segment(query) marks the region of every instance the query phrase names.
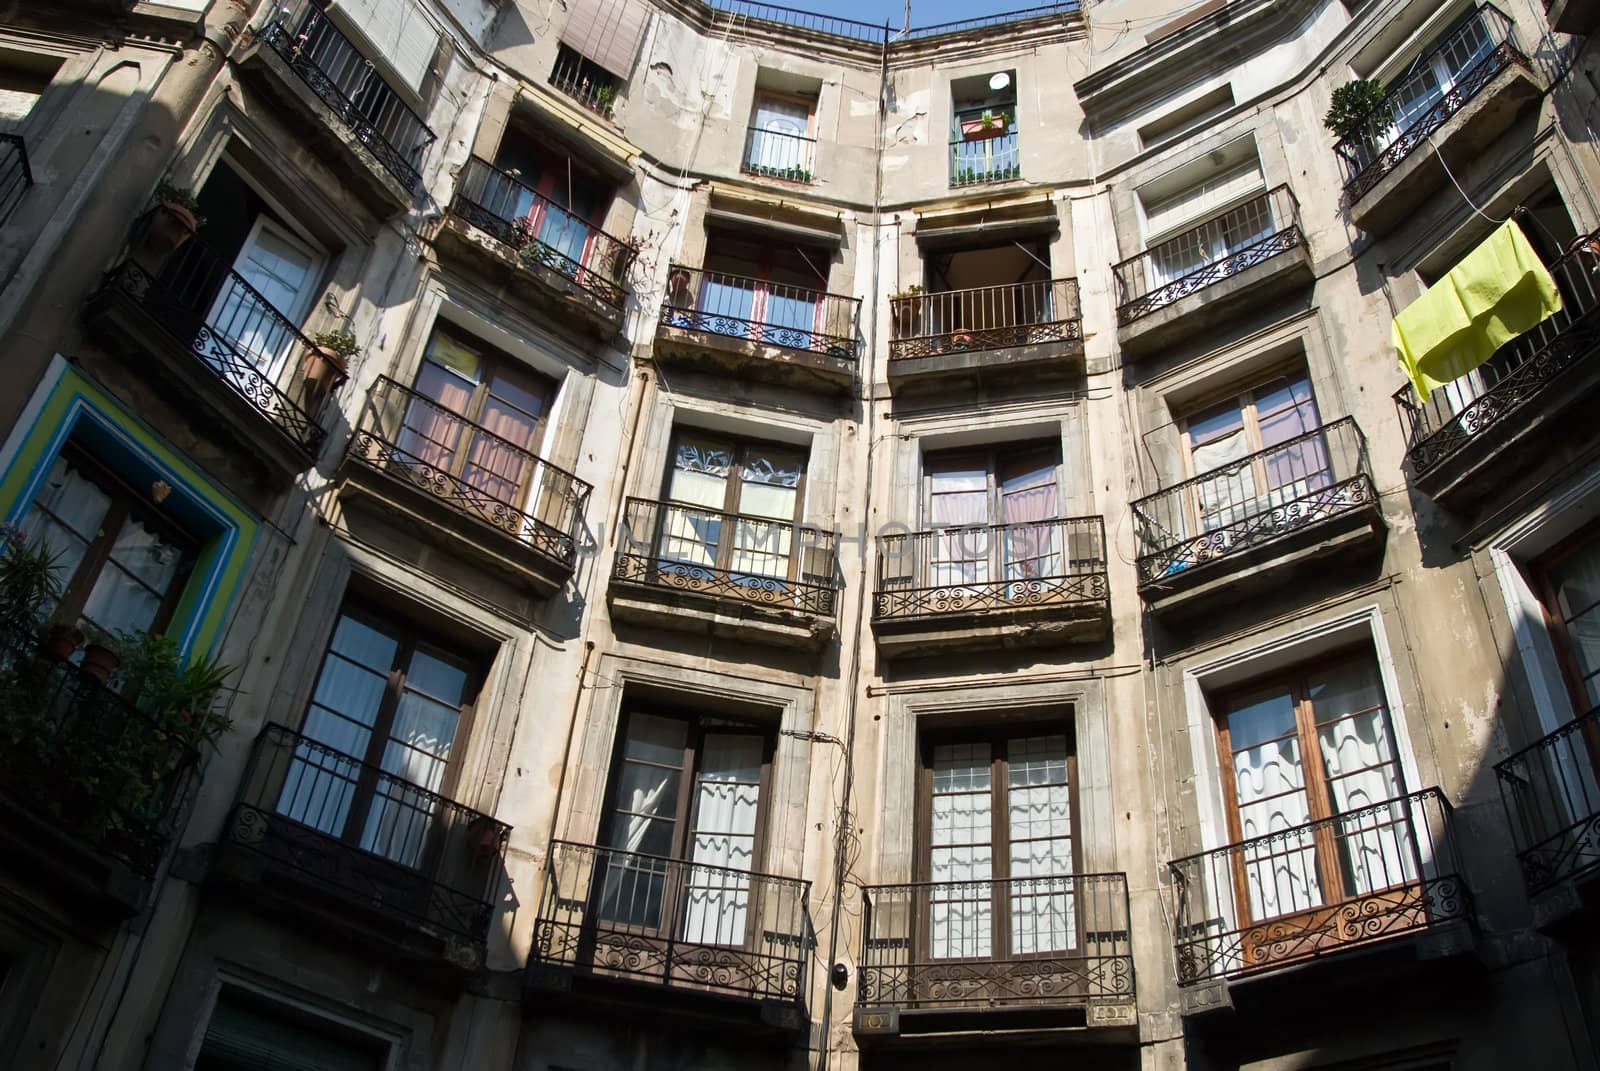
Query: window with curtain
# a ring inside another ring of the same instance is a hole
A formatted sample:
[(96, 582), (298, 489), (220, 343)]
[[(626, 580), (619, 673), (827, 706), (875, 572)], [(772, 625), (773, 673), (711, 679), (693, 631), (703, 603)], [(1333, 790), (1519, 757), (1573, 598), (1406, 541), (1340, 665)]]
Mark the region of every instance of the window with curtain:
[(744, 168), (757, 174), (785, 177), (811, 171), (810, 132), (816, 100), (762, 91), (756, 95), (753, 107)]
[[(786, 240), (761, 242), (719, 233), (711, 235), (706, 254), (698, 304), (699, 311), (751, 324), (786, 328), (806, 332), (823, 330), (823, 299), (832, 253), (815, 247), (801, 246)], [(734, 323), (711, 328), (723, 334), (747, 334), (758, 341), (766, 337), (758, 327), (742, 328)]]
[(1146, 229), (1153, 273), (1152, 287), (1159, 287), (1244, 250), (1274, 233), (1275, 227), (1259, 162), (1252, 156), (1247, 163), (1210, 176), (1172, 196), (1146, 206)]
[(162, 632), (168, 624), (194, 564), (198, 548), (195, 538), (144, 491), (132, 487), (76, 445), (69, 444), (52, 464), (47, 478), (20, 525), (28, 540), (42, 540), (56, 558), (64, 590), (57, 612), (69, 618), (81, 618), (100, 631)]
[(763, 793), (770, 767), (774, 739), (767, 730), (723, 717), (634, 709), (625, 715), (607, 806), (601, 843), (612, 851), (597, 876), (597, 915), (605, 923), (701, 944), (739, 946), (749, 940), (752, 916), (750, 873), (757, 869)]
[(595, 236), (614, 197), (614, 185), (564, 153), (554, 150), (548, 139), (514, 125), (508, 128), (493, 162), (500, 174), (490, 176), (481, 195), (481, 207), (502, 219), (519, 224), (532, 237), (576, 265), (588, 265), (595, 254)]
[(674, 438), (656, 558), (664, 563), (675, 563), (687, 571), (712, 568), (744, 578), (754, 585), (770, 585), (771, 581), (794, 579), (793, 538), (801, 503), (806, 454), (798, 448), (683, 429)]
[(1062, 546), (1058, 530), (1060, 447), (1052, 442), (1030, 442), (983, 450), (962, 450), (931, 453), (924, 458), (924, 520), (933, 533), (927, 564), (928, 577), (919, 579), (919, 586), (963, 586), (1005, 582), (1024, 582), (1032, 578), (1064, 575), (1071, 548)]
[(1575, 712), (1580, 714), (1600, 705), (1600, 524), (1588, 525), (1539, 558), (1532, 568)]
[[(1406, 791), (1378, 667), (1369, 648), (1334, 656), (1271, 679), (1254, 682), (1221, 698), (1218, 728), (1231, 840), (1244, 843), (1235, 862), (1235, 878), (1241, 886), (1237, 900), (1255, 921), (1330, 906), (1418, 880), (1421, 862), (1403, 796)], [(1312, 833), (1307, 824), (1331, 818), (1327, 831)]]
[(1190, 521), (1197, 532), (1216, 531), (1331, 485), (1332, 473), (1326, 444), (1320, 436), (1302, 438), (1322, 426), (1308, 377), (1301, 373), (1277, 378), (1184, 417), (1180, 421), (1191, 477), (1209, 477), (1196, 484), (1189, 501)]
[(396, 440), (402, 464), (456, 476), (469, 492), (522, 513), (540, 516), (557, 504), (536, 502), (539, 465), (534, 455), (555, 384), (528, 368), (440, 320), (428, 342)]
[(333, 756), (301, 745), (286, 775), (277, 807), (280, 814), (403, 865), (419, 866), (428, 847), (435, 807), (434, 794), (446, 794), (452, 760), (458, 755), (479, 675), (473, 658), (398, 620), (393, 613), (348, 606), (340, 615), (321, 665), (300, 734), (338, 754)]
[(997, 959), (1076, 950), (1080, 944), (1073, 876), (1076, 872), (1075, 762), (1069, 733), (1037, 726), (1009, 735), (926, 739), (923, 748), (923, 864), (928, 885), (927, 920), (922, 936), (930, 959)]

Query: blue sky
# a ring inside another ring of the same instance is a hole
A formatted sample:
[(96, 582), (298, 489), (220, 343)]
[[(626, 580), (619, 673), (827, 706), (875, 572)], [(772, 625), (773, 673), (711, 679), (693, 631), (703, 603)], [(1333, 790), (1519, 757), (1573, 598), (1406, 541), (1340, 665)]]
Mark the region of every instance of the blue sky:
[[(984, 16), (1043, 4), (1049, 0), (991, 0), (975, 3), (970, 0), (911, 0), (911, 26), (924, 26)], [(771, 0), (781, 5), (850, 19), (880, 26), (886, 19), (896, 29), (904, 23), (906, 0)]]

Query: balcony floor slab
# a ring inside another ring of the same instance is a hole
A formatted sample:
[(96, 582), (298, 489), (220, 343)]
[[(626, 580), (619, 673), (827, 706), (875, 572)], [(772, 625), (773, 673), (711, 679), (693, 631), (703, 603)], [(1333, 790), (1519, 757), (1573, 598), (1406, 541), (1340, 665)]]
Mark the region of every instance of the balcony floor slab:
[(598, 297), (569, 277), (544, 265), (528, 262), (503, 243), (453, 212), (445, 215), (435, 239), (440, 254), (471, 268), (492, 284), (496, 297), (510, 306), (534, 306), (578, 327), (588, 336), (605, 341), (616, 337), (623, 325), (623, 310)]
[(837, 629), (833, 618), (768, 607), (735, 599), (646, 583), (633, 583), (612, 578), (607, 587), (607, 602), (614, 620), (638, 626), (709, 636), (730, 641), (800, 649), (812, 652), (821, 651), (833, 638)]
[(1547, 8), (1547, 18), (1552, 28), (1559, 32), (1577, 35), (1588, 35), (1600, 26), (1600, 0), (1554, 0)]
[(1048, 376), (1081, 375), (1084, 369), (1084, 347), (1082, 341), (1053, 341), (1027, 345), (981, 350), (950, 351), (924, 356), (891, 359), (888, 364), (888, 381), (892, 391), (902, 393), (923, 384), (930, 384), (943, 393), (950, 389), (952, 379), (970, 380), (980, 385), (999, 385)]
[(851, 392), (855, 383), (856, 361), (847, 356), (755, 342), (748, 339), (662, 323), (658, 325), (654, 349), (655, 359), (678, 366), (741, 376), (783, 387), (795, 387), (837, 394)]
[(874, 618), (873, 627), (880, 656), (890, 660), (959, 650), (1025, 649), (1102, 641), (1111, 634), (1111, 619), (1108, 601), (988, 611), (982, 614), (930, 614), (899, 618)]

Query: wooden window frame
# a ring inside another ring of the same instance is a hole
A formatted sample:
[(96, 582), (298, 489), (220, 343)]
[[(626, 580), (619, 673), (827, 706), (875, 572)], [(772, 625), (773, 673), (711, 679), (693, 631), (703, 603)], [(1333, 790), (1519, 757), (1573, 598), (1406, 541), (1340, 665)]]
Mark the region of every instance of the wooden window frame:
[[(819, 295), (814, 305), (811, 331), (820, 333), (828, 305), (829, 279), (828, 274), (819, 274), (815, 285), (809, 286), (774, 281), (773, 274), (779, 265), (773, 244), (762, 244), (758, 236), (749, 236), (724, 228), (709, 230), (703, 263), (709, 264), (717, 254), (730, 252), (718, 247), (730, 242), (755, 247), (759, 255), (753, 259), (756, 266), (753, 275), (743, 276), (707, 267), (702, 270), (701, 291), (696, 297), (696, 308), (704, 308), (708, 273), (751, 279), (757, 284), (753, 290), (750, 323), (766, 325), (770, 297), (774, 287), (802, 290), (810, 289)], [(833, 254), (816, 246), (807, 246), (794, 240), (791, 245), (797, 250), (808, 250), (827, 257), (827, 267), (832, 266)], [(801, 258), (812, 272), (817, 270), (802, 253)]]
[(931, 528), (933, 508), (933, 470), (935, 462), (958, 463), (971, 460), (974, 468), (984, 467), (987, 481), (989, 527), (1004, 523), (1000, 518), (1003, 505), (999, 473), (1003, 461), (1024, 457), (1031, 451), (1041, 452), (1054, 451), (1057, 511), (1061, 512), (1065, 495), (1063, 453), (1059, 438), (1041, 438), (970, 448), (957, 448), (931, 451), (923, 454), (922, 463), (921, 513), (926, 527)]
[[(715, 510), (727, 518), (750, 517), (754, 520), (791, 525), (791, 540), (787, 576), (790, 582), (796, 581), (800, 564), (799, 543), (801, 517), (804, 511), (810, 457), (807, 447), (685, 426), (676, 426), (670, 439), (662, 486), (662, 508), (658, 510), (657, 530), (653, 535), (653, 547), (658, 557), (665, 535), (664, 525), (669, 507), (710, 511), (714, 508), (679, 501), (671, 498), (671, 486), (679, 447), (686, 436), (729, 446), (731, 458), (722, 507)], [(750, 453), (764, 450), (798, 454), (801, 459), (800, 479), (795, 488), (794, 514), (788, 518), (763, 518), (738, 512), (739, 493), (745, 482), (738, 474), (744, 460)], [(723, 534), (718, 542), (714, 568), (725, 571), (731, 568), (737, 521), (722, 525)]]
[(816, 121), (819, 100), (818, 95), (812, 95), (771, 89), (757, 85), (753, 92), (749, 126), (753, 126), (761, 104), (765, 99), (802, 105), (807, 108), (806, 137), (815, 138)]
[[(1600, 704), (1591, 703), (1587, 696), (1582, 675), (1572, 656), (1573, 640), (1558, 607), (1557, 589), (1552, 573), (1553, 568), (1587, 548), (1600, 547), (1600, 519), (1592, 520), (1559, 541), (1535, 559), (1528, 570), (1555, 652), (1556, 659), (1576, 717), (1582, 718), (1589, 710), (1600, 708)], [(1600, 760), (1600, 730), (1592, 730), (1585, 733), (1592, 758)]]

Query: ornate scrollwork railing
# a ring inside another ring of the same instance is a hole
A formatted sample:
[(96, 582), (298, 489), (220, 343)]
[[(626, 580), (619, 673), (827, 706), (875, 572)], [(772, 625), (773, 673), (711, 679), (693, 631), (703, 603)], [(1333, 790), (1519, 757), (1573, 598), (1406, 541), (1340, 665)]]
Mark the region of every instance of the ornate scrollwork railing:
[[(1492, 4), (1481, 5), (1460, 20), (1429, 50), (1409, 65), (1410, 75), (1385, 89), (1385, 99), (1374, 107), (1352, 132), (1334, 145), (1345, 174), (1345, 191), (1350, 204), (1359, 200), (1478, 95), (1498, 74), (1514, 65), (1529, 68), (1529, 62), (1512, 37), (1512, 19)], [(1451, 73), (1453, 85), (1429, 106), (1417, 112), (1416, 104), (1438, 92), (1439, 74), (1437, 67), (1442, 64)]]
[(574, 567), (581, 525), (591, 486), (572, 474), (435, 401), (386, 377), (379, 377), (364, 407), (349, 446), (351, 458), (437, 498), (464, 516), (494, 528), (563, 566)]
[(856, 359), (859, 298), (673, 264), (669, 270), (667, 294), (660, 313), (660, 326), (715, 334), (762, 344), (822, 354), (852, 361)]
[(263, 34), (263, 39), (408, 192), (415, 193), (420, 185), (418, 162), (435, 137), (422, 118), (392, 90), (374, 66), (320, 9), (308, 3), (298, 21), (286, 16), (269, 24)]
[(462, 167), (450, 212), (489, 234), (516, 253), (520, 261), (534, 271), (547, 270), (569, 280), (606, 303), (620, 309), (626, 300), (624, 278), (636, 252), (632, 246), (589, 224), (513, 176), (474, 156)]
[(1540, 893), (1561, 882), (1600, 867), (1600, 765), (1595, 762), (1600, 750), (1600, 707), (1596, 707), (1495, 765), (1497, 779), (1512, 831), (1519, 862), (1530, 894)]
[(978, 1008), (1023, 1004), (1039, 1006), (1134, 1002), (1136, 992), (1126, 876), (1117, 873), (882, 885), (865, 888), (858, 1000), (863, 1007)]
[(837, 586), (837, 533), (769, 518), (732, 514), (679, 503), (630, 498), (626, 507), (614, 572), (614, 581), (702, 594), (822, 618), (834, 616)]
[(873, 616), (880, 621), (947, 615), (983, 614), (1023, 610), (1076, 609), (1087, 615), (1110, 613), (1103, 518), (1092, 516), (980, 526), (958, 526), (877, 536), (877, 583)]
[(1336, 516), (1356, 510), (1376, 507), (1377, 500), (1362, 434), (1352, 418), (1344, 418), (1133, 502), (1132, 506), (1140, 552), (1136, 560), (1141, 585), (1159, 582), (1194, 568), (1237, 555)]
[(277, 724), (267, 724), (259, 734), (244, 775), (240, 794), (222, 837), (228, 847), (256, 854), (271, 868), (273, 881), (290, 880), (363, 910), (401, 918), (414, 926), (482, 946), (493, 910), (493, 896), (502, 878), (509, 826), (439, 794)]
[(815, 944), (808, 909), (809, 881), (559, 840), (551, 843), (535, 927), (531, 962), (601, 975), (805, 1006), (807, 967)]
[(1180, 984), (1271, 969), (1456, 921), (1472, 921), (1473, 908), (1451, 836), (1452, 809), (1438, 789), (1431, 788), (1197, 854), (1169, 864), (1177, 899), (1175, 950)]
[(1082, 341), (1083, 335), (1077, 280), (1068, 278), (959, 290), (915, 294), (890, 300), (892, 325), (890, 360), (933, 356), (952, 352), (979, 351), (1038, 344)]
[(1543, 399), (1547, 387), (1561, 379), (1566, 372), (1594, 355), (1600, 342), (1600, 230), (1577, 238), (1549, 269), (1562, 299), (1562, 308), (1520, 336), (1506, 343), (1484, 365), (1449, 385), (1433, 390), (1424, 403), (1409, 382), (1393, 395), (1406, 433), (1407, 459), (1415, 473), (1424, 474), (1490, 430), (1502, 426)]
[(19, 133), (0, 133), (0, 225), (4, 224), (33, 183), (33, 179), (24, 139)]
[(1287, 185), (1281, 185), (1113, 266), (1119, 294), (1118, 324), (1126, 325), (1194, 293), (1239, 274), (1306, 242), (1299, 223), (1297, 201)]

